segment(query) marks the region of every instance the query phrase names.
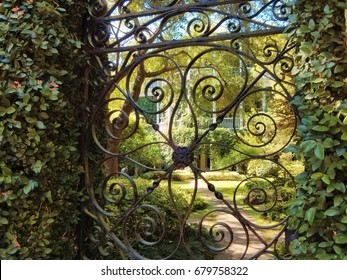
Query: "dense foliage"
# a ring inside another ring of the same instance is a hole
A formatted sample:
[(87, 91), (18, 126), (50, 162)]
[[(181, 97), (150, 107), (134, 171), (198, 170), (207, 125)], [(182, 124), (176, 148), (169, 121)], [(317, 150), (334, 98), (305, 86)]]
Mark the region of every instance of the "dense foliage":
[(81, 95), (81, 51), (80, 30), (82, 26), (82, 4), (86, 1), (60, 0), (35, 1), (31, 0), (22, 1), (4, 0), (0, 3), (0, 144), (0, 186), (1, 190), (0, 201), (0, 259), (68, 259), (75, 258), (77, 253), (76, 238), (76, 230), (80, 212), (79, 206), (84, 197), (79, 186), (81, 170), (79, 155), (79, 118)]
[[(201, 233), (206, 239), (210, 239), (208, 232), (204, 229), (200, 231), (196, 220), (192, 217), (196, 211), (208, 211), (208, 204), (205, 198), (199, 194), (196, 195), (193, 205), (190, 206), (193, 194), (193, 188), (182, 189), (176, 184), (170, 186), (172, 197), (169, 193), (168, 188), (168, 181), (164, 180), (159, 185), (153, 192), (149, 192), (147, 187), (153, 184), (152, 180), (139, 178), (131, 180), (125, 176), (119, 176), (108, 181), (108, 187), (113, 187), (115, 191), (121, 185), (127, 190), (122, 200), (117, 200), (120, 196), (120, 192), (114, 192), (107, 197), (114, 200), (113, 202), (107, 202), (103, 206), (106, 211), (113, 214), (105, 219), (107, 226), (111, 227), (114, 234), (122, 242), (134, 253), (150, 259), (161, 259), (172, 255), (169, 259), (190, 259), (191, 257), (184, 245), (180, 242), (181, 226), (189, 208), (190, 210), (188, 220), (184, 227), (184, 238), (190, 248), (194, 252), (196, 259), (213, 259), (214, 253), (202, 244), (201, 239)], [(90, 232), (90, 239), (94, 241), (87, 244), (86, 257), (96, 259), (128, 259), (132, 257), (124, 250), (119, 249), (114, 241), (110, 237), (101, 227), (99, 223), (95, 223)], [(135, 189), (142, 201), (137, 207), (131, 208)], [(121, 226), (114, 227), (115, 223), (119, 222), (119, 219), (125, 219)]]
[[(84, 60), (81, 50), (81, 39), (82, 17), (87, 1), (73, 0), (2, 0), (0, 4), (0, 188), (0, 259), (70, 259), (78, 257), (78, 223), (84, 197), (80, 185), (80, 178), (82, 171), (79, 148), (80, 129), (79, 116), (81, 109)], [(305, 171), (297, 177), (299, 183), (296, 200), (291, 203), (290, 213), (291, 217), (290, 226), (298, 231), (299, 237), (291, 243), (291, 252), (299, 258), (322, 259), (342, 259), (347, 257), (347, 193), (346, 189), (347, 175), (347, 109), (346, 86), (347, 71), (345, 22), (344, 11), (347, 7), (345, 1), (333, 0), (321, 1), (303, 0), (298, 2), (292, 21), (296, 27), (296, 34), (299, 45), (296, 59), (297, 65), (292, 73), (296, 76), (298, 94), (293, 101), (300, 113), (299, 142), (290, 148), (299, 158), (304, 157)], [(217, 151), (222, 156), (224, 151)]]
[(346, 29), (344, 11), (347, 7), (345, 1), (332, 0), (324, 1), (305, 0), (297, 3), (296, 12), (292, 19), (297, 28), (296, 33), (298, 44), (296, 59), (297, 64), (294, 71), (298, 94), (294, 101), (300, 113), (301, 123), (299, 130), (300, 139), (296, 145), (290, 148), (299, 157), (304, 157), (305, 171), (297, 176), (298, 183), (297, 198), (291, 204), (291, 227), (298, 230), (299, 238), (291, 243), (291, 252), (299, 258), (316, 259), (347, 259), (347, 171), (347, 101), (346, 88), (347, 70)]

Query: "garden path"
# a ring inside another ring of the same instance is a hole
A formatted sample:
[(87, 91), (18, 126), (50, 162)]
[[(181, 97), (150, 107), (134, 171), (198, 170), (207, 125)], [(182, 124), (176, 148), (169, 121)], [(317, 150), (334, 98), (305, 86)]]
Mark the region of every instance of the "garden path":
[[(214, 213), (214, 215), (210, 219), (203, 223), (208, 229), (216, 223), (226, 223), (233, 230), (233, 242), (227, 249), (216, 254), (215, 260), (225, 260), (240, 259), (246, 249), (246, 243), (247, 239), (242, 226), (235, 217), (227, 213), (220, 211)], [(207, 189), (203, 184), (199, 184), (198, 193), (205, 198), (214, 209), (222, 209), (228, 212), (228, 207), (224, 203), (224, 202), (216, 198), (212, 192)], [(249, 245), (246, 253), (243, 259), (249, 259), (265, 247), (254, 234), (249, 231)], [(265, 229), (267, 230), (257, 229), (257, 233), (263, 238), (269, 240), (278, 233), (278, 230)], [(249, 222), (256, 223), (255, 219), (244, 211), (243, 212), (241, 207), (242, 214)], [(195, 223), (199, 223), (202, 217), (197, 217), (189, 220), (188, 222)], [(273, 255), (266, 254), (258, 259), (274, 259)], [(194, 181), (192, 181), (190, 186), (194, 187)]]

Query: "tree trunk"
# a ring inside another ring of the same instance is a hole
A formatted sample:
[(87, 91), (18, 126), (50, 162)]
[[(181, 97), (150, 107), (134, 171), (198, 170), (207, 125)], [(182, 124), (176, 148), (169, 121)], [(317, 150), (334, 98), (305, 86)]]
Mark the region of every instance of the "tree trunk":
[[(110, 139), (108, 142), (108, 151), (114, 154), (119, 154), (120, 143), (125, 140), (120, 140), (122, 136), (124, 129), (118, 129), (115, 127), (123, 127), (124, 121), (126, 121), (125, 117), (126, 118), (130, 118), (130, 115), (134, 109), (130, 102), (126, 100), (123, 105), (122, 110), (121, 108), (122, 113), (114, 120), (110, 124), (110, 120), (106, 120), (106, 125), (110, 127), (113, 135), (116, 139)], [(146, 71), (143, 60), (140, 64), (139, 62), (138, 70), (133, 86), (132, 95), (133, 101), (137, 102), (140, 96), (142, 86), (146, 78), (156, 77), (164, 73), (175, 69), (175, 67), (169, 66), (166, 62), (160, 70), (154, 71)], [(119, 160), (117, 156), (109, 156), (106, 165), (108, 170), (107, 173), (110, 174), (115, 174), (119, 172)]]

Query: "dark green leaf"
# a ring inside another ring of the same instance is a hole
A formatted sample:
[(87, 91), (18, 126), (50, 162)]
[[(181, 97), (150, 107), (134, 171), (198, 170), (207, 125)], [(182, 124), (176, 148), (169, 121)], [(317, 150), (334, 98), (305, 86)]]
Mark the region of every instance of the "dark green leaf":
[(316, 159), (315, 159), (312, 165), (312, 171), (316, 171), (321, 165), (323, 162), (322, 160)]
[(337, 254), (341, 256), (344, 256), (345, 255), (345, 251), (340, 247), (336, 245), (335, 246), (334, 244), (333, 249), (335, 252)]
[(339, 206), (343, 203), (344, 199), (343, 195), (337, 195), (339, 196), (335, 196), (334, 199), (334, 205), (335, 207)]
[(331, 217), (336, 216), (340, 214), (340, 211), (337, 209), (331, 209), (331, 208), (327, 210), (324, 212), (325, 215)]
[(309, 20), (308, 28), (312, 31), (315, 29), (315, 21), (312, 19)]
[(342, 87), (346, 84), (344, 82), (340, 81), (337, 81), (333, 82), (331, 86), (334, 88)]
[(313, 222), (315, 217), (316, 212), (316, 208), (314, 207), (309, 209), (308, 209), (305, 215), (305, 220), (308, 221), (309, 225), (312, 225)]
[(343, 9), (347, 9), (347, 3), (345, 2), (339, 1), (341, 2), (338, 2), (336, 6), (339, 8)]
[(331, 138), (326, 138), (323, 143), (324, 148), (328, 149), (334, 147), (334, 140)]
[(319, 143), (318, 143), (315, 148), (314, 151), (315, 156), (319, 159), (323, 160), (325, 155), (324, 147), (323, 144)]
[(343, 72), (345, 69), (344, 65), (340, 64), (336, 65), (336, 66), (334, 70), (334, 73), (337, 73), (335, 74)]

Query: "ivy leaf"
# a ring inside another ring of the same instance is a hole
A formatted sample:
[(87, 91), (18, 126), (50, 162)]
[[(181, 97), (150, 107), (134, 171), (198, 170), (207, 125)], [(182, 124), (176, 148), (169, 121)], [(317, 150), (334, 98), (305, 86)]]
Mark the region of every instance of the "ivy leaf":
[(334, 205), (335, 207), (339, 206), (343, 203), (344, 199), (342, 195), (341, 195), (334, 197)]
[(300, 199), (296, 199), (292, 201), (291, 204), (292, 207), (302, 206), (304, 203), (304, 201)]
[(315, 156), (319, 159), (323, 160), (325, 155), (324, 147), (323, 144), (319, 143), (318, 143), (315, 148), (314, 151)]
[(346, 84), (345, 83), (341, 81), (336, 81), (332, 83), (331, 87), (335, 88), (342, 87)]
[(326, 174), (325, 173), (322, 177), (322, 181), (326, 184), (329, 185), (330, 183), (330, 179), (328, 175)]
[(338, 246), (334, 245), (333, 248), (336, 254), (341, 255), (339, 256), (344, 256), (345, 252), (345, 251)]
[(317, 173), (313, 173), (311, 176), (312, 179), (317, 180), (322, 178), (323, 177), (323, 173), (319, 172), (315, 172)]
[(319, 243), (318, 247), (323, 248), (327, 248), (332, 246), (333, 244), (333, 242), (332, 241), (326, 242), (327, 241)]
[(32, 170), (36, 173), (39, 173), (41, 170), (42, 166), (42, 162), (39, 160), (32, 166)]
[(309, 227), (309, 224), (308, 223), (304, 223), (303, 226), (302, 224), (298, 230), (298, 233), (303, 233), (307, 231)]
[(326, 173), (329, 177), (331, 179), (335, 179), (336, 175), (336, 170), (334, 168), (330, 167), (329, 167)]
[(319, 160), (315, 159), (312, 165), (312, 171), (316, 171), (321, 165), (323, 161), (321, 160)]
[(0, 106), (0, 116), (4, 116), (7, 112), (7, 108), (6, 108), (2, 106)]
[(309, 209), (308, 209), (305, 215), (305, 220), (307, 220), (310, 226), (311, 224), (312, 226), (315, 216), (316, 212), (316, 208), (314, 207)]
[(7, 114), (12, 114), (17, 110), (13, 107), (8, 107), (7, 110)]
[(329, 5), (325, 5), (324, 8), (324, 12), (325, 14), (329, 14), (330, 10), (330, 9)]
[(322, 132), (326, 132), (329, 131), (329, 127), (328, 126), (320, 125), (316, 125), (318, 126), (314, 126), (312, 129), (316, 131)]
[(336, 216), (340, 214), (340, 211), (337, 209), (331, 209), (331, 208), (327, 210), (324, 212), (325, 215), (331, 217)]
[(340, 64), (338, 66), (337, 64), (334, 70), (334, 72), (335, 74), (343, 72), (345, 69), (344, 65)]
[(37, 121), (36, 123), (36, 127), (39, 129), (45, 129), (46, 127), (42, 121)]
[(337, 147), (336, 149), (336, 153), (338, 156), (342, 156), (343, 154), (346, 150), (346, 148), (342, 146), (341, 147)]
[(343, 9), (347, 9), (347, 3), (345, 2), (339, 1), (341, 2), (339, 2), (335, 5), (339, 8)]
[(1, 168), (3, 175), (8, 176), (12, 176), (13, 174), (12, 170), (6, 166), (2, 166)]
[(333, 139), (331, 138), (326, 138), (323, 143), (324, 148), (328, 149), (333, 147), (335, 145)]
[(47, 255), (51, 253), (52, 251), (52, 249), (50, 248), (45, 248), (44, 250), (44, 254)]
[(340, 233), (338, 234), (334, 237), (335, 242), (338, 244), (346, 244), (347, 242), (347, 235)]
[(316, 27), (315, 21), (312, 19), (310, 19), (309, 22), (308, 27), (311, 31), (315, 30), (315, 25)]
[(27, 194), (32, 190), (34, 189), (36, 184), (35, 184), (36, 182), (32, 180), (31, 179), (23, 189), (23, 191), (26, 195)]
[(54, 219), (50, 218), (47, 220), (48, 225), (49, 224), (50, 224), (54, 222)]
[(8, 224), (8, 220), (4, 217), (1, 217), (0, 220), (0, 224)]

